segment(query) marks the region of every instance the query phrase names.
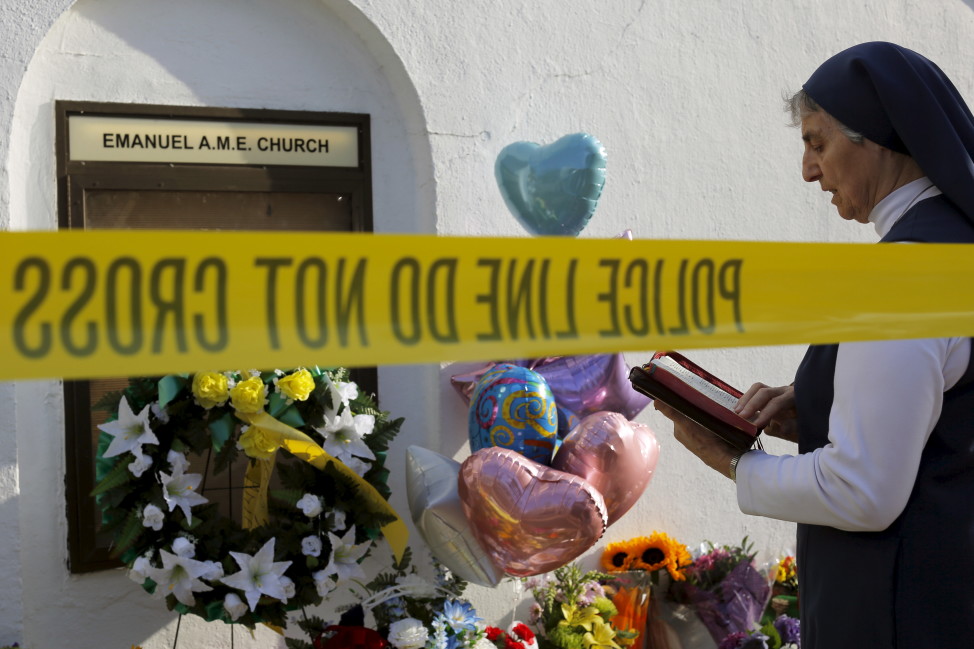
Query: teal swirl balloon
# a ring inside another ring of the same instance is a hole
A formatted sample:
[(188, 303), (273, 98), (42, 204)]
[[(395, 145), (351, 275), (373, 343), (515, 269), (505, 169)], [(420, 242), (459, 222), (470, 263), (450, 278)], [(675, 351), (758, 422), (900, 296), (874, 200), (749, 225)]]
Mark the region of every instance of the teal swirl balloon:
[(499, 364), (481, 376), (471, 396), (468, 420), (468, 434), (472, 453), (493, 446), (511, 449), (540, 464), (550, 465), (555, 447), (558, 427), (558, 413), (553, 393), (544, 377), (530, 369), (510, 364)]

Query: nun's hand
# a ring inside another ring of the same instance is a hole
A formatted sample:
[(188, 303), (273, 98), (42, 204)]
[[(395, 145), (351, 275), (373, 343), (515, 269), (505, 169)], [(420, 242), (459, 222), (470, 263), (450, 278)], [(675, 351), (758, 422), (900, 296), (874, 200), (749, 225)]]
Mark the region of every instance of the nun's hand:
[(754, 383), (739, 400), (735, 410), (738, 415), (752, 422), (767, 435), (798, 443), (797, 425), (797, 413), (793, 386), (770, 387), (762, 383)]

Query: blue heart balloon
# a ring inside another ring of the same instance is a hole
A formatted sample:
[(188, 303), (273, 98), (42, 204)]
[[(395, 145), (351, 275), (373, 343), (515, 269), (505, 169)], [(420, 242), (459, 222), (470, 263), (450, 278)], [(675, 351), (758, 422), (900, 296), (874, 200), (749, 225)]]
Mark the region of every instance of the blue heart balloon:
[(606, 153), (601, 143), (591, 135), (580, 133), (565, 136), (544, 147), (530, 142), (515, 142), (503, 148), (496, 160), (495, 175), (501, 193), (509, 209), (531, 233), (546, 236), (577, 236), (586, 226), (594, 213), (605, 182)]

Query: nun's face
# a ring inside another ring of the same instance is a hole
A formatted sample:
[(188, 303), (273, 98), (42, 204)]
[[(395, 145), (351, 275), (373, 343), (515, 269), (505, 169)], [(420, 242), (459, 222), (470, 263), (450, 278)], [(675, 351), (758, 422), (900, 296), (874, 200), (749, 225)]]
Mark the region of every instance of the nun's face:
[(839, 129), (836, 120), (823, 111), (815, 111), (802, 119), (802, 138), (805, 146), (802, 164), (803, 179), (808, 182), (819, 182), (822, 190), (832, 193), (832, 202), (843, 219), (867, 223), (869, 215), (875, 205), (891, 191), (884, 148), (865, 138), (861, 143), (853, 143)]

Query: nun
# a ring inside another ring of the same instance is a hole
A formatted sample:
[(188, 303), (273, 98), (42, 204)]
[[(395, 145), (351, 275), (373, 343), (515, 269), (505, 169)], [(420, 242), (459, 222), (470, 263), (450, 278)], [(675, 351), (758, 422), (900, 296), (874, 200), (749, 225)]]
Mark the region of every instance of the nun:
[[(797, 555), (802, 649), (974, 647), (974, 368), (971, 339), (961, 337), (815, 345), (809, 348), (790, 386), (753, 385), (739, 401), (736, 410), (772, 435), (797, 442), (798, 454), (776, 456), (757, 449), (741, 454), (659, 401), (656, 408), (673, 421), (675, 437), (712, 468), (734, 480), (741, 512), (798, 523)], [(804, 143), (803, 180), (820, 186), (843, 219), (873, 226), (881, 242), (974, 243), (974, 118), (956, 88), (936, 64), (912, 50), (887, 42), (868, 42), (846, 49), (824, 62), (787, 104)]]

